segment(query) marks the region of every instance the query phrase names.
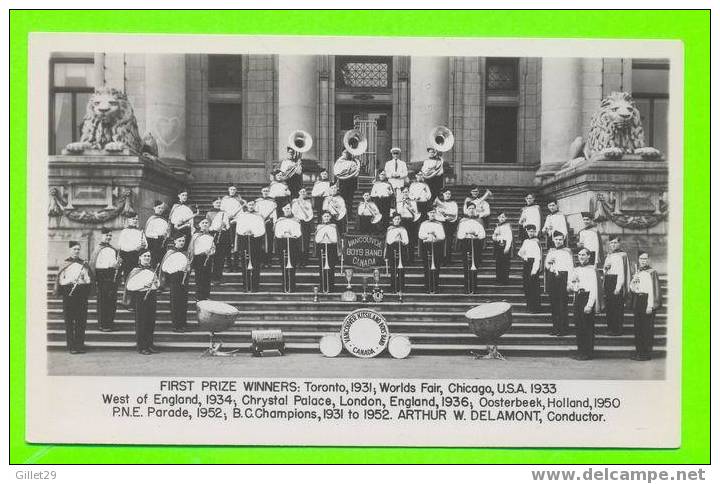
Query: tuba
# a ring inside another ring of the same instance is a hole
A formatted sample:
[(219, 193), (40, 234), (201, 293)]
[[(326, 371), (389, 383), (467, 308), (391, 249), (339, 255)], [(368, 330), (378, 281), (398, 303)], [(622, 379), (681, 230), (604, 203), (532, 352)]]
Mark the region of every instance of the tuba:
[(431, 131), (429, 137), (430, 147), (431, 147), (440, 152), (445, 152), (450, 150), (454, 144), (454, 136), (451, 130), (444, 126), (438, 126)]
[(305, 131), (301, 130), (295, 130), (290, 134), (288, 139), (288, 143), (296, 152), (300, 153), (304, 153), (310, 150), (313, 145), (313, 139), (311, 135)]
[(367, 151), (368, 144), (367, 137), (360, 131), (356, 129), (351, 129), (346, 132), (343, 138), (343, 146), (354, 156), (359, 156), (363, 154)]

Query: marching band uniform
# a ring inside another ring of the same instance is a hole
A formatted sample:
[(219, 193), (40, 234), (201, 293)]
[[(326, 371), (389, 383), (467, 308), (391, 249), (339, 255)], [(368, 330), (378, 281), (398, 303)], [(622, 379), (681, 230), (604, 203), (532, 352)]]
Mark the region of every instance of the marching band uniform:
[[(185, 332), (187, 323), (188, 289), (186, 282), (186, 277), (191, 269), (190, 262), (186, 253), (181, 250), (184, 243), (177, 248), (178, 244), (168, 249), (163, 260), (160, 265), (161, 269), (161, 285), (169, 287), (170, 296), (170, 313), (174, 332)], [(184, 236), (180, 235), (175, 240), (179, 239)]]
[(242, 266), (243, 278), (243, 282), (246, 292), (258, 292), (260, 283), (260, 271), (265, 258), (263, 247), (266, 233), (265, 228), (265, 222), (260, 214), (252, 212), (241, 212), (237, 217), (237, 223), (235, 239), (235, 248), (240, 257)]
[(320, 173), (320, 178), (314, 183), (311, 194), (313, 201), (314, 214), (315, 212), (320, 219), (323, 211), (323, 204), (325, 197), (330, 196), (331, 189), (331, 185), (328, 179), (327, 170), (323, 169)]
[(272, 175), (268, 193), (271, 198), (273, 198), (276, 203), (276, 216), (279, 217), (282, 215), (282, 207), (289, 203), (291, 194), (287, 185), (283, 182), (276, 180), (276, 175)]
[(435, 212), (430, 212), (429, 218), (420, 224), (418, 236), (420, 241), (420, 254), (423, 261), (425, 286), (426, 292), (430, 294), (435, 294), (439, 292), (440, 274), (440, 270), (443, 259), (443, 249), (445, 245), (445, 233), (442, 223), (436, 220)]
[(527, 226), (532, 225), (536, 227), (536, 229), (542, 227), (541, 211), (539, 206), (534, 202), (534, 198), (530, 193), (526, 197), (526, 206), (522, 208), (519, 220), (520, 229), (519, 234), (520, 241), (524, 241), (527, 237)]
[[(129, 275), (125, 288), (127, 293), (132, 296), (133, 305), (135, 313), (135, 327), (137, 348), (138, 352), (144, 355), (149, 355), (157, 352), (153, 343), (153, 338), (156, 321), (157, 309), (157, 292), (159, 288), (159, 280), (155, 276), (155, 272), (150, 264), (149, 251), (141, 253), (139, 265), (133, 269)], [(130, 289), (128, 286), (135, 277), (148, 281), (137, 290)], [(149, 257), (143, 257), (146, 253)]]
[(223, 276), (225, 260), (229, 256), (231, 243), (230, 236), (230, 221), (226, 212), (221, 209), (221, 200), (219, 199), (214, 202), (214, 210), (208, 211), (206, 218), (209, 223), (209, 232), (213, 237), (215, 242), (216, 252), (212, 262), (212, 277), (213, 281), (221, 282)]
[(334, 291), (334, 284), (335, 270), (339, 259), (338, 252), (338, 232), (336, 227), (327, 217), (327, 222), (324, 221), (317, 226), (315, 237), (315, 247), (319, 265), (320, 289), (321, 293), (330, 293)]
[(265, 230), (263, 238), (263, 249), (265, 256), (264, 263), (268, 264), (271, 262), (273, 254), (273, 239), (274, 241), (273, 228), (277, 218), (277, 204), (275, 200), (269, 196), (269, 188), (262, 188), (262, 197), (255, 200), (254, 213), (260, 215), (264, 222), (265, 226)]
[[(625, 302), (628, 293), (628, 289), (631, 278), (628, 257), (625, 252), (618, 249), (608, 254), (605, 259), (603, 268), (604, 270), (604, 280), (603, 282), (605, 297), (606, 321), (608, 329), (608, 334), (612, 336), (618, 336), (622, 334), (624, 320)], [(619, 241), (618, 237), (611, 237), (611, 241), (615, 240)]]
[(373, 183), (370, 194), (372, 200), (376, 205), (382, 216), (382, 222), (387, 223), (389, 220), (389, 215), (393, 200), (393, 186), (387, 181), (383, 172), (381, 172), (378, 180)]
[(121, 270), (124, 280), (127, 280), (128, 275), (137, 264), (140, 251), (147, 248), (148, 246), (144, 233), (137, 227), (137, 215), (128, 218), (126, 227), (120, 233), (118, 240), (118, 246), (120, 250), (121, 266)]
[(463, 217), (458, 225), (457, 232), (457, 242), (463, 254), (463, 263), (464, 285), (465, 294), (475, 294), (477, 289), (477, 275), (482, 259), (482, 253), (484, 246), (484, 240), (486, 236), (485, 230), (479, 220), (473, 216)]
[(333, 170), (334, 174), (337, 179), (338, 191), (344, 200), (347, 213), (349, 217), (352, 213), (353, 198), (358, 184), (358, 178), (360, 167), (360, 162), (345, 149), (342, 156), (336, 160)]
[(70, 242), (71, 256), (65, 260), (56, 277), (54, 291), (55, 295), (62, 296), (63, 302), (63, 314), (65, 325), (67, 350), (72, 354), (85, 353), (84, 345), (87, 320), (88, 299), (93, 281), (93, 275), (90, 265), (79, 257), (80, 244), (76, 242)]
[[(539, 240), (533, 235), (532, 237), (528, 236), (523, 242), (517, 254), (524, 260), (523, 271), (523, 286), (528, 310), (533, 313), (541, 312), (540, 294), (539, 279), (542, 262), (542, 251)], [(529, 224), (525, 229), (534, 231), (536, 226)]]
[(291, 217), (290, 207), (284, 208), (285, 216), (279, 218), (276, 223), (274, 228), (275, 238), (275, 249), (277, 253), (281, 255), (280, 259), (282, 272), (283, 290), (287, 294), (295, 291), (296, 283), (296, 269), (300, 262), (300, 254), (302, 231), (300, 223), (297, 219)]
[[(566, 240), (568, 240), (568, 227), (566, 215), (556, 209), (554, 211), (550, 208), (550, 213), (546, 218), (542, 228), (542, 232), (547, 235), (545, 236), (549, 246), (551, 246), (551, 240), (555, 231), (558, 231), (562, 233)], [(548, 204), (549, 206), (553, 204), (556, 208), (558, 203), (553, 201)]]
[(401, 152), (400, 148), (394, 147), (390, 150), (393, 158), (385, 163), (384, 171), (388, 179), (388, 181), (395, 193), (396, 202), (400, 197), (400, 193), (405, 186), (408, 175), (408, 171), (406, 163), (398, 158)]
[[(641, 266), (633, 278), (629, 288), (633, 294), (634, 329), (636, 352), (631, 359), (645, 361), (650, 359), (653, 347), (654, 325), (656, 310), (661, 307), (662, 303), (659, 278), (656, 270), (648, 265), (642, 266), (642, 259)], [(641, 257), (647, 257), (646, 253), (641, 252)]]
[(477, 215), (484, 227), (489, 229), (489, 225), (487, 221), (491, 213), (489, 203), (485, 200), (485, 196), (479, 198), (479, 189), (475, 188), (471, 191), (471, 196), (466, 198), (464, 202), (464, 214), (467, 215), (468, 205), (474, 203)]
[(494, 243), (494, 253), (496, 264), (496, 282), (499, 284), (507, 284), (509, 280), (510, 262), (512, 257), (513, 235), (512, 227), (509, 222), (504, 221), (496, 226), (493, 232), (492, 238)]
[(358, 232), (361, 234), (374, 234), (379, 232), (381, 227), (380, 223), (382, 219), (382, 214), (376, 204), (370, 200), (370, 196), (366, 193), (363, 201), (359, 203), (358, 210)]
[[(302, 154), (296, 151), (288, 145), (286, 158), (281, 161), (280, 168), (281, 177), (284, 178), (289, 190), (291, 199), (297, 198), (299, 191), (302, 187), (303, 182), (302, 171)], [(294, 171), (294, 173), (288, 177), (287, 175)]]
[(408, 191), (404, 190), (401, 195), (402, 199), (398, 202), (396, 210), (402, 219), (402, 225), (406, 228), (409, 239), (409, 244), (406, 262), (413, 263), (415, 248), (417, 246), (419, 222), (421, 215), (417, 207), (417, 203), (409, 198)]
[(148, 248), (151, 252), (152, 256), (152, 263), (157, 264), (163, 258), (165, 250), (165, 245), (170, 235), (170, 225), (167, 219), (162, 216), (165, 206), (164, 202), (155, 201), (154, 209), (155, 213), (149, 217), (146, 222), (144, 231), (148, 246)]
[(578, 232), (578, 248), (587, 248), (590, 252), (591, 257), (590, 261), (593, 266), (597, 267), (601, 260), (604, 260), (604, 256), (602, 240), (601, 236), (596, 226), (592, 221), (591, 216), (589, 212), (582, 212), (583, 222), (585, 222), (585, 227)]
[(408, 192), (411, 200), (415, 200), (420, 216), (420, 221), (427, 220), (427, 213), (429, 208), (431, 197), (430, 187), (423, 180), (422, 174), (418, 173), (416, 180), (409, 185)]
[(305, 197), (303, 191), (303, 196), (299, 196), (291, 202), (291, 213), (300, 223), (302, 232), (300, 253), (301, 255), (301, 260), (300, 264), (304, 265), (308, 253), (310, 249), (310, 237), (312, 230), (312, 222), (314, 218), (313, 209), (311, 201)]
[(326, 197), (323, 203), (323, 211), (329, 212), (333, 218), (333, 220), (337, 226), (338, 231), (341, 236), (345, 234), (347, 229), (347, 211), (344, 198), (341, 196), (333, 189), (330, 196)]
[(186, 235), (186, 246), (183, 248), (186, 250), (192, 235), (194, 224), (194, 217), (198, 215), (198, 210), (196, 205), (194, 213), (187, 203), (187, 191), (184, 190), (178, 193), (178, 202), (173, 205), (170, 211), (168, 218), (171, 224), (171, 237), (175, 237), (179, 233)]
[(207, 300), (210, 296), (212, 271), (211, 257), (216, 253), (215, 239), (209, 231), (209, 223), (205, 220), (201, 220), (200, 225), (200, 231), (194, 234), (188, 248), (188, 257), (190, 261), (190, 265), (194, 272), (196, 289), (195, 294), (196, 301)]
[(228, 259), (229, 266), (236, 271), (239, 265), (236, 254), (232, 252), (232, 248), (236, 227), (235, 216), (247, 207), (247, 202), (238, 195), (236, 186), (232, 183), (228, 188), (228, 194), (221, 199), (220, 209), (225, 212), (225, 227), (216, 241), (220, 247), (215, 259), (220, 258), (223, 260), (217, 262), (223, 267), (226, 259)]
[(113, 231), (108, 228), (101, 228), (102, 234), (106, 236), (106, 240), (101, 242), (93, 253), (91, 257), (90, 267), (94, 270), (95, 279), (97, 290), (97, 302), (98, 322), (99, 330), (105, 332), (114, 330), (113, 329), (117, 305), (117, 289), (118, 289), (117, 278), (120, 264), (119, 251), (112, 246), (109, 240)]
[(437, 151), (432, 148), (428, 148), (429, 156), (423, 163), (420, 173), (422, 173), (431, 192), (431, 199), (435, 200), (439, 196), (444, 183), (444, 160)]
[(450, 191), (443, 192), (443, 200), (436, 199), (435, 204), (436, 211), (442, 222), (445, 233), (444, 256), (444, 261), (449, 264), (452, 259), (453, 243), (457, 229), (459, 208), (457, 202), (452, 201)]
[[(571, 250), (564, 246), (564, 236), (563, 243), (560, 247), (553, 247), (549, 249), (545, 261), (545, 285), (551, 301), (551, 309), (553, 328), (550, 335), (563, 336), (567, 334), (568, 330), (568, 293), (567, 289), (568, 283), (568, 275), (572, 273), (574, 266), (573, 255)], [(555, 231), (554, 238), (563, 234), (559, 231)]]
[(384, 259), (388, 262), (391, 281), (391, 288), (392, 292), (399, 293), (405, 292), (405, 264), (407, 263), (408, 255), (409, 238), (408, 233), (405, 227), (398, 225), (393, 221), (394, 225), (388, 226), (385, 241)]
[(573, 310), (574, 324), (576, 333), (578, 352), (576, 359), (587, 360), (593, 358), (594, 346), (594, 326), (595, 314), (600, 311), (599, 305), (600, 301), (598, 294), (599, 285), (597, 272), (594, 266), (589, 261), (575, 268), (570, 276), (569, 289), (574, 292)]

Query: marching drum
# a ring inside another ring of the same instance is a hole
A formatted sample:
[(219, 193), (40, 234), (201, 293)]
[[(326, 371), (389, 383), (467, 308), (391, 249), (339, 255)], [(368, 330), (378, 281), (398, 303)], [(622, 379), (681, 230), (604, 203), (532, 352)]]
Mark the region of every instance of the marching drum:
[(148, 290), (148, 288), (156, 289), (159, 287), (159, 283), (155, 277), (154, 271), (150, 269), (143, 269), (134, 273), (128, 280), (126, 288), (129, 292)]
[(226, 212), (220, 211), (213, 217), (210, 223), (209, 230), (212, 232), (219, 232), (225, 229), (224, 225), (225, 219), (227, 216)]
[(132, 228), (134, 229), (125, 229), (121, 231), (118, 242), (118, 246), (122, 251), (127, 252), (131, 252), (139, 250), (142, 248), (143, 234), (141, 230)]
[(505, 359), (497, 350), (497, 340), (510, 329), (512, 322), (512, 308), (510, 304), (506, 302), (492, 302), (479, 305), (465, 312), (465, 316), (469, 321), (470, 329), (480, 338), (481, 342), (488, 345), (488, 354), (483, 357), (485, 358)]
[(170, 221), (173, 225), (182, 225), (194, 219), (195, 214), (189, 206), (185, 205), (176, 205), (175, 208), (171, 212), (169, 217)]
[(284, 355), (285, 349), (285, 344), (282, 331), (278, 329), (273, 329), (269, 330), (255, 330), (251, 331), (252, 347), (253, 356), (262, 356), (265, 351), (278, 351), (280, 355)]
[(340, 336), (337, 334), (326, 334), (320, 339), (319, 343), (319, 347), (322, 354), (327, 357), (337, 357), (342, 351), (343, 345)]
[(410, 340), (406, 336), (400, 335), (393, 335), (390, 339), (388, 345), (388, 351), (393, 358), (400, 359), (404, 359), (410, 354), (411, 350), (411, 344)]
[(173, 274), (179, 272), (183, 272), (187, 269), (188, 260), (187, 256), (183, 252), (176, 251), (166, 257), (163, 261), (161, 267), (161, 271), (167, 274)]
[(109, 247), (103, 247), (98, 253), (96, 260), (95, 267), (97, 269), (104, 269), (115, 268), (117, 264), (117, 259), (116, 252), (113, 248)]
[(198, 323), (201, 330), (209, 332), (211, 335), (210, 347), (203, 352), (203, 356), (230, 356), (239, 350), (226, 351), (219, 351), (222, 346), (222, 341), (216, 341), (215, 333), (224, 331), (233, 325), (239, 313), (235, 307), (218, 301), (203, 300), (198, 302), (196, 306)]
[(65, 286), (73, 284), (83, 278), (84, 267), (81, 263), (74, 262), (69, 265), (60, 275), (59, 280), (59, 286)]
[(193, 249), (193, 255), (199, 255), (208, 254), (212, 248), (214, 244), (214, 239), (213, 235), (207, 234), (202, 234), (195, 238)]
[(254, 237), (259, 237), (265, 235), (265, 223), (261, 216), (253, 213), (240, 213), (236, 219), (237, 224), (236, 227), (236, 233), (243, 236), (248, 234)]
[(160, 217), (155, 217), (148, 221), (146, 225), (145, 232), (146, 237), (154, 239), (165, 237), (169, 234), (169, 223), (164, 219)]
[(227, 197), (222, 199), (220, 209), (231, 217), (235, 216), (238, 212), (242, 206), (242, 204), (237, 198), (231, 197)]

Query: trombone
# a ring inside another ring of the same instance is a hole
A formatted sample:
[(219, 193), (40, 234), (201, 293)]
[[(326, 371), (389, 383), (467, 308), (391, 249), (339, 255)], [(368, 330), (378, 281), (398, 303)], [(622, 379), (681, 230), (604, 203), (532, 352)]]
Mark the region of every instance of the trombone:
[(287, 261), (284, 270), (283, 286), (284, 292), (289, 293), (291, 288), (290, 273), (289, 271), (293, 268), (291, 261), (290, 242), (289, 232), (286, 232), (285, 235), (287, 245), (286, 248), (286, 255)]
[(470, 238), (471, 250), (471, 265), (470, 270), (473, 271), (477, 271), (477, 268), (475, 264), (474, 247), (474, 243), (476, 236), (476, 234), (472, 234), (472, 237)]

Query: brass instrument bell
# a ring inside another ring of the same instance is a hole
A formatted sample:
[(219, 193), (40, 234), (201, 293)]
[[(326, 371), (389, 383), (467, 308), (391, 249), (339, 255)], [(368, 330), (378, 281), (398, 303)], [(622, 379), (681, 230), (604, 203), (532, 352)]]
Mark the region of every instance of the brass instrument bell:
[(313, 144), (313, 139), (311, 135), (307, 132), (299, 129), (294, 131), (290, 134), (288, 139), (288, 143), (295, 151), (299, 153), (303, 153), (307, 152), (312, 148)]
[(356, 129), (351, 129), (346, 132), (343, 138), (343, 144), (346, 150), (354, 156), (359, 156), (363, 154), (367, 151), (368, 144), (367, 137), (360, 131)]
[(450, 150), (454, 144), (454, 136), (451, 130), (444, 126), (438, 126), (430, 132), (429, 140), (430, 142), (430, 147), (440, 152), (445, 152)]

